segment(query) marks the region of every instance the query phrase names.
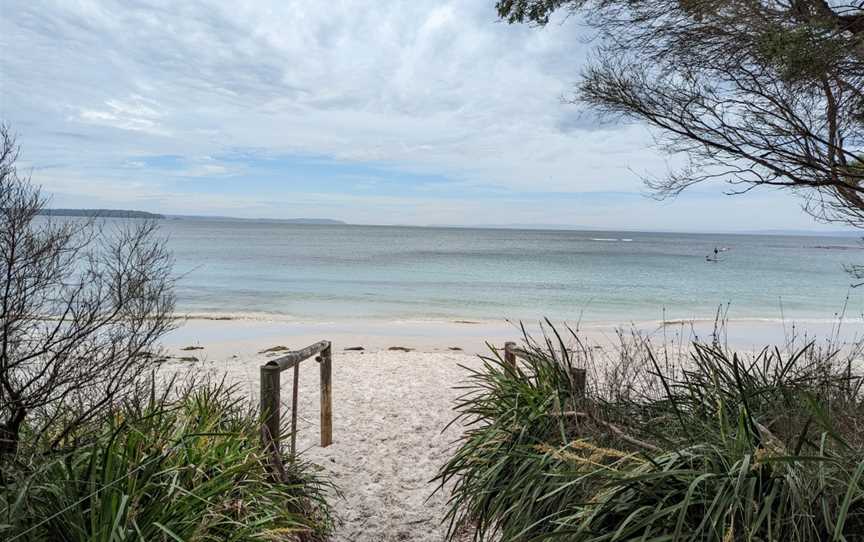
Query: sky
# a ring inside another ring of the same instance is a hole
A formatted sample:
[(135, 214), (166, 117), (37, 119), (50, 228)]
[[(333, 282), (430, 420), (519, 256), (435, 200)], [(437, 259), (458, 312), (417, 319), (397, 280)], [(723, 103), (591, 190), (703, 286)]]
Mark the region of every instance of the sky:
[(51, 198), (51, 207), (134, 209), (171, 214), (223, 215), (250, 218), (328, 217), (361, 224), (451, 225), (529, 224), (614, 229), (705, 231), (838, 228), (817, 225), (789, 194), (766, 190), (730, 198), (722, 184), (700, 186), (671, 201), (658, 201), (648, 196), (641, 178), (661, 175), (682, 162), (655, 149), (652, 134), (644, 125), (598, 118), (580, 106), (566, 103), (591, 50), (590, 30), (575, 20), (556, 20), (544, 28), (506, 24), (495, 19), (494, 0), (171, 1), (0, 0), (0, 118), (11, 126), (23, 148), (21, 165)]

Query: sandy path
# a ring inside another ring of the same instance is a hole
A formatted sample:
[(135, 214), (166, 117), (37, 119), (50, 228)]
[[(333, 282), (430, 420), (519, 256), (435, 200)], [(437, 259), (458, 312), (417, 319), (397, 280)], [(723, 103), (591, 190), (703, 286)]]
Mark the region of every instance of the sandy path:
[[(476, 357), (459, 353), (381, 352), (370, 353), (340, 352), (334, 352), (333, 378), (334, 404), (334, 444), (325, 449), (318, 446), (318, 365), (310, 361), (301, 365), (300, 394), (300, 429), (298, 445), (306, 458), (320, 465), (342, 491), (343, 497), (331, 501), (340, 522), (332, 540), (358, 542), (409, 540), (414, 541), (441, 541), (446, 529), (441, 523), (445, 510), (446, 495), (440, 493), (432, 494), (434, 486), (428, 483), (435, 475), (460, 431), (456, 426), (441, 433), (453, 417), (452, 404), (461, 391), (453, 389), (467, 374), (459, 365), (478, 366)], [(219, 374), (227, 373), (232, 381), (242, 384), (257, 401), (258, 368), (264, 356), (253, 359), (200, 362), (195, 369)], [(290, 411), (290, 373), (285, 373), (282, 380), (284, 412)]]
[(458, 437), (459, 429), (452, 427), (442, 434), (443, 430), (453, 417), (452, 404), (459, 391), (452, 389), (466, 373), (457, 364), (475, 364), (470, 356), (447, 354), (392, 353), (388, 352), (344, 357), (339, 364), (334, 362), (334, 444), (326, 449), (312, 448), (306, 454), (333, 474), (334, 480), (343, 490), (345, 499), (335, 505), (343, 522), (334, 539), (341, 541), (441, 541), (445, 532), (441, 524), (446, 497), (439, 493), (432, 495), (433, 486), (428, 484), (446, 457), (452, 441)]

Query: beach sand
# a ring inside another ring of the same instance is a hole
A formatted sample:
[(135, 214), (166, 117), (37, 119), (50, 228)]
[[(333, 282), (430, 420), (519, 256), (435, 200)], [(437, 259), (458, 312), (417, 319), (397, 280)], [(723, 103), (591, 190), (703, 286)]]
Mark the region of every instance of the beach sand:
[[(447, 427), (454, 417), (454, 400), (464, 391), (456, 389), (468, 374), (464, 367), (480, 367), (477, 353), (488, 353), (487, 341), (500, 346), (507, 340), (517, 340), (521, 331), (513, 324), (480, 322), (327, 323), (307, 324), (245, 320), (231, 321), (191, 320), (166, 338), (165, 345), (172, 358), (164, 365), (168, 370), (222, 376), (240, 387), (257, 405), (260, 365), (280, 354), (272, 348), (298, 349), (323, 339), (333, 341), (333, 444), (326, 449), (319, 446), (319, 369), (314, 359), (302, 363), (300, 371), (299, 431), (298, 446), (304, 457), (320, 466), (338, 486), (343, 496), (330, 499), (339, 522), (334, 537), (335, 541), (442, 541), (445, 531), (446, 494), (429, 483), (450, 453), (463, 428), (457, 424)], [(746, 348), (783, 340), (783, 326), (752, 322), (732, 327), (733, 337)], [(589, 339), (600, 344), (615, 344), (614, 328), (598, 326), (584, 330)], [(290, 412), (291, 376), (289, 371), (282, 375), (283, 413)], [(667, 328), (667, 336), (689, 333), (687, 326)], [(655, 325), (644, 329), (658, 338), (664, 331)], [(363, 346), (363, 351), (344, 350)]]
[[(374, 352), (343, 352), (336, 349), (333, 358), (333, 444), (325, 449), (319, 446), (319, 366), (313, 359), (301, 364), (298, 418), (298, 448), (306, 459), (320, 466), (338, 487), (343, 496), (330, 498), (339, 524), (332, 540), (358, 542), (409, 540), (414, 541), (442, 541), (446, 530), (443, 522), (447, 495), (442, 492), (434, 493), (435, 485), (429, 483), (448, 456), (454, 441), (462, 431), (458, 424), (445, 429), (454, 417), (453, 401), (461, 392), (453, 388), (464, 379), (466, 372), (460, 365), (478, 367), (478, 357), (458, 352), (407, 352), (383, 350)], [(266, 354), (256, 354), (243, 357), (212, 359), (206, 347), (202, 350), (182, 351), (183, 357), (198, 356), (202, 361), (192, 362), (173, 359), (166, 364), (167, 369), (223, 376), (240, 387), (257, 402), (259, 366), (269, 358)], [(283, 419), (290, 413), (291, 371), (282, 374)], [(261, 343), (262, 350), (277, 344)]]
[[(295, 349), (326, 339), (334, 343), (336, 351), (361, 346), (368, 351), (384, 350), (396, 346), (424, 352), (451, 352), (455, 347), (468, 354), (489, 353), (488, 343), (499, 346), (508, 341), (519, 341), (522, 335), (521, 324), (503, 320), (410, 320), (398, 321), (376, 320), (352, 320), (307, 322), (256, 317), (220, 320), (189, 319), (165, 338), (164, 345), (173, 352), (187, 346), (204, 345), (209, 359), (222, 359), (236, 356), (244, 359), (271, 345), (283, 345)], [(659, 323), (654, 321), (623, 323), (585, 322), (554, 322), (561, 332), (565, 331), (565, 325), (578, 329), (580, 337), (598, 345), (614, 345), (618, 342), (616, 332), (620, 328), (627, 332), (634, 329), (656, 341), (687, 342), (694, 337), (709, 339), (714, 327), (713, 319)], [(767, 345), (783, 345), (792, 334), (800, 337), (804, 332), (818, 338), (835, 334), (836, 322), (831, 320), (797, 322), (768, 319), (739, 319), (726, 322), (728, 345), (743, 351), (758, 350)], [(864, 329), (862, 319), (856, 318), (839, 327), (842, 340), (860, 339)], [(528, 322), (526, 326), (529, 333), (536, 337), (542, 336), (538, 323)]]

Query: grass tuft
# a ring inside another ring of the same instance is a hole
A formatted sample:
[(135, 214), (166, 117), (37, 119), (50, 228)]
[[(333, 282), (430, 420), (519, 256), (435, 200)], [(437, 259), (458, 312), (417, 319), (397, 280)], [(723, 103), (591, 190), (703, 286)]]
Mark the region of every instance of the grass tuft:
[[(563, 539), (584, 542), (652, 540), (700, 540), (709, 541), (780, 540), (797, 542), (864, 540), (864, 399), (860, 348), (808, 345), (768, 348), (749, 356), (731, 352), (718, 339), (675, 352), (656, 348), (640, 334), (622, 335), (614, 355), (590, 347), (571, 330), (564, 335), (550, 325), (541, 341), (525, 335), (523, 360), (513, 369), (496, 352), (483, 358), (482, 368), (472, 371), (457, 405), (458, 419), (466, 428), (457, 449), (438, 473), (439, 491), (449, 491), (449, 538), (454, 540), (469, 530), (476, 540), (530, 540)], [(570, 378), (574, 368), (586, 368), (590, 378), (584, 397)]]
[(158, 392), (156, 384), (151, 381), (149, 390), (143, 387), (135, 398), (118, 407), (103, 421), (97, 438), (59, 454), (32, 457), (4, 470), (6, 481), (0, 488), (0, 539), (11, 541), (176, 541), (248, 541), (254, 540), (299, 541), (324, 539), (332, 526), (329, 510), (323, 494), (326, 484), (312, 473), (312, 466), (298, 459), (284, 464), (289, 478), (279, 482), (270, 475), (266, 456), (259, 441), (258, 416), (235, 389), (220, 382), (198, 383), (179, 386), (172, 382), (166, 390)]

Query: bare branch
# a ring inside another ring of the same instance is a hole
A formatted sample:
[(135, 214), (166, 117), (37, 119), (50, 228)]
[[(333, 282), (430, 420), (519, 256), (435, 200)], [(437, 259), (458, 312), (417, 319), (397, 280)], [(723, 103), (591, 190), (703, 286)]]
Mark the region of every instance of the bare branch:
[(730, 193), (744, 193), (755, 187), (783, 188), (804, 197), (806, 210), (819, 220), (864, 226), (864, 8), (861, 3), (840, 4), (823, 0), (755, 0), (500, 0), (497, 4), (500, 17), (508, 21), (547, 24), (554, 11), (579, 12), (600, 34), (595, 59), (585, 70), (575, 101), (586, 103), (607, 114), (636, 119), (656, 128), (659, 146), (671, 154), (684, 154), (688, 166), (661, 178), (645, 179), (657, 197), (673, 197), (694, 184), (721, 179), (737, 186)]
[(46, 200), (28, 178), (20, 176), (15, 165), (20, 151), (7, 125), (0, 126), (0, 318), (0, 455), (15, 453), (26, 421), (29, 445), (60, 446), (67, 438), (77, 438), (85, 422), (102, 415), (128, 392), (143, 373), (153, 367), (158, 340), (174, 326), (172, 260), (155, 222), (138, 220), (104, 223), (83, 219), (57, 219), (40, 215)]

